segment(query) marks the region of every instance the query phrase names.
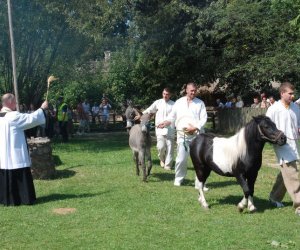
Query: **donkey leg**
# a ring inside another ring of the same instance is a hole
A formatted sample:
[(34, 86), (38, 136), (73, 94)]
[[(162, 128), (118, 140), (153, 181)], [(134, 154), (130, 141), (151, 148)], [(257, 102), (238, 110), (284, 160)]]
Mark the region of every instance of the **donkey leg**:
[(146, 181), (147, 179), (146, 167), (145, 162), (145, 152), (143, 151), (141, 152), (139, 152), (139, 161), (140, 161), (143, 173), (143, 181)]
[(136, 174), (138, 177), (140, 173), (139, 164), (139, 159), (138, 152), (135, 151), (133, 154), (133, 159), (135, 163), (136, 167)]
[(149, 176), (152, 168), (152, 164), (151, 153), (150, 147), (148, 150), (147, 148), (147, 176)]
[(248, 204), (249, 190), (248, 184), (243, 174), (239, 174), (236, 178), (238, 182), (242, 188), (244, 193), (244, 196), (242, 200), (238, 203), (237, 208), (238, 206), (238, 211), (241, 212), (246, 208)]

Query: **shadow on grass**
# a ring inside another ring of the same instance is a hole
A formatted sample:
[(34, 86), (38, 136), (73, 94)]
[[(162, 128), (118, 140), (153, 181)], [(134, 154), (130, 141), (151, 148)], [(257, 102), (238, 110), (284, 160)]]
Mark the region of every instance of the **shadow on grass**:
[(61, 179), (68, 178), (72, 177), (76, 175), (76, 171), (67, 169), (63, 169), (65, 170), (56, 170), (55, 176), (51, 179)]
[[(174, 179), (174, 173), (170, 172), (167, 172), (163, 173), (154, 173), (150, 175), (151, 178), (152, 176), (151, 181), (155, 182), (164, 181), (173, 181)], [(157, 179), (152, 179), (155, 178)]]
[[(230, 205), (237, 206), (238, 203), (242, 200), (243, 196), (242, 192), (240, 196), (236, 196), (230, 195), (226, 197), (220, 199), (216, 199), (215, 202), (211, 202), (210, 205), (211, 208), (216, 207), (222, 205)], [(277, 208), (276, 208), (271, 204), (267, 198), (266, 199), (257, 197), (254, 196), (254, 203), (257, 209), (257, 213), (262, 213), (266, 210), (279, 209)], [(288, 202), (283, 204), (286, 206), (290, 206), (293, 204), (290, 202)], [(209, 198), (207, 198), (208, 195), (206, 195), (206, 197), (208, 201), (209, 203)], [(247, 212), (247, 208), (243, 211)]]
[(108, 192), (110, 191), (106, 191), (106, 192), (97, 193), (93, 194), (89, 193), (79, 194), (57, 194), (59, 193), (38, 197), (36, 203), (37, 204), (42, 204), (55, 201), (58, 201), (70, 199), (77, 199), (88, 198), (92, 197), (99, 196)]

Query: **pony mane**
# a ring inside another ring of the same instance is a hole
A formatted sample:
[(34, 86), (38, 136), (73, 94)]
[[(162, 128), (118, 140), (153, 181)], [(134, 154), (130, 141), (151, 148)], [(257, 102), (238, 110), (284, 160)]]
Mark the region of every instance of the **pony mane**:
[(247, 152), (247, 144), (245, 138), (245, 129), (244, 127), (239, 130), (239, 132), (232, 136), (228, 138), (219, 137), (215, 137), (213, 140), (213, 158), (216, 163), (220, 166), (223, 166), (224, 170), (227, 169), (229, 173), (230, 172), (232, 168), (232, 166), (236, 165), (239, 159), (243, 160), (246, 156)]

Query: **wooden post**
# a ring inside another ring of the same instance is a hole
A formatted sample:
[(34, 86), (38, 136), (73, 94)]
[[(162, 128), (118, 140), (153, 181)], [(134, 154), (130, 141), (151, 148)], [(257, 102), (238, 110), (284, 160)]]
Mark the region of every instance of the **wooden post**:
[(12, 16), (11, 11), (11, 1), (9, 0), (7, 0), (8, 13), (9, 27), (10, 38), (11, 50), (12, 63), (13, 73), (13, 79), (14, 93), (16, 101), (16, 107), (19, 112), (19, 100), (18, 89), (16, 72), (16, 68), (15, 53), (14, 39), (13, 32)]

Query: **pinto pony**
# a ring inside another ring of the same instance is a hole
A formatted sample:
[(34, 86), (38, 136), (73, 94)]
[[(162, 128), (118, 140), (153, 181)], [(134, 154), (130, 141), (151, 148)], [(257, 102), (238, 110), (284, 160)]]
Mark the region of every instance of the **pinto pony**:
[(200, 134), (190, 143), (190, 153), (191, 157), (197, 177), (200, 183), (199, 188), (199, 202), (207, 210), (209, 206), (204, 196), (203, 188), (206, 181), (212, 170), (218, 174), (224, 176), (235, 177), (242, 188), (244, 193), (244, 197), (238, 204), (238, 209), (241, 213), (247, 207), (249, 212), (253, 212), (257, 210), (253, 202), (254, 186), (262, 161), (262, 152), (265, 142), (269, 142), (273, 144), (282, 145), (286, 143), (286, 137), (282, 131), (278, 130), (275, 124), (266, 116), (261, 115), (255, 117), (248, 123), (236, 134), (229, 138), (216, 137), (210, 134)]

